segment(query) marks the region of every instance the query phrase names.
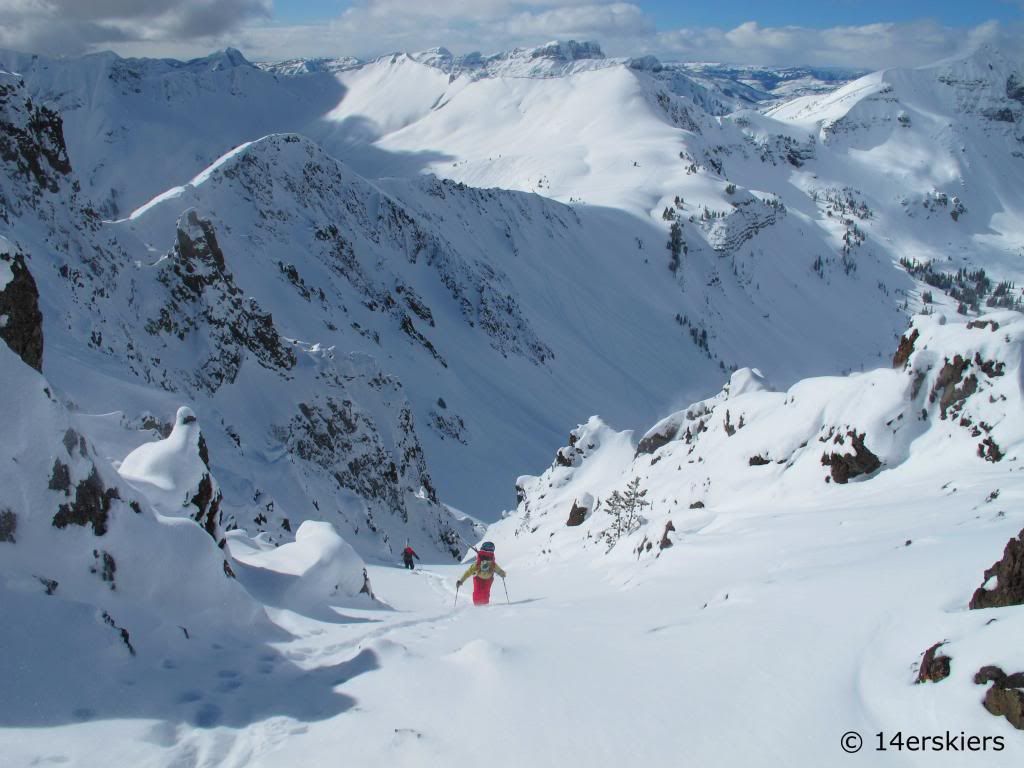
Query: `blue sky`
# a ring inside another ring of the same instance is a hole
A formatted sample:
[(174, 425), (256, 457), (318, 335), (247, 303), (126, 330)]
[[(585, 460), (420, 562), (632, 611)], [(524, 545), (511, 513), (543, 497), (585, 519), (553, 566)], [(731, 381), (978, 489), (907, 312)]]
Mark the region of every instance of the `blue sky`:
[(773, 65), (831, 65), (865, 69), (922, 65), (987, 44), (996, 44), (1012, 55), (1024, 57), (1024, 0), (705, 0), (696, 3), (684, 0), (0, 0), (0, 47), (34, 52), (71, 54), (107, 48), (123, 55), (189, 58), (231, 45), (256, 61), (301, 57), (371, 56), (443, 46), (457, 53), (491, 53), (519, 46), (535, 46), (554, 39), (592, 40), (613, 56), (655, 55), (661, 59)]
[[(836, 26), (861, 25), (872, 22), (904, 22), (929, 19), (951, 26), (973, 26), (990, 20), (1010, 21), (1022, 18), (1022, 4), (1011, 0), (786, 0), (782, 2), (767, 0), (724, 0), (701, 2), (682, 2), (670, 0), (648, 1), (639, 0), (634, 3), (650, 15), (658, 28), (701, 26), (733, 27), (748, 21), (757, 21), (766, 26), (799, 25), (818, 28)], [(354, 4), (345, 0), (274, 0), (273, 11), (275, 19), (283, 23), (306, 23), (334, 18)]]

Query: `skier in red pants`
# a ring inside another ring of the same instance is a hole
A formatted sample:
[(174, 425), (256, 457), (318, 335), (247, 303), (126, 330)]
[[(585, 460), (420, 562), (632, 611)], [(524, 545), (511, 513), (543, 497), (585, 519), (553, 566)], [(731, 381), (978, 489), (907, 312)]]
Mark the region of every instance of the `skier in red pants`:
[(457, 582), (459, 587), (472, 575), (474, 579), (473, 600), (474, 605), (489, 605), (490, 592), (495, 572), (503, 578), (508, 574), (495, 562), (494, 544), (490, 542), (484, 542), (478, 551), (476, 560), (469, 567)]

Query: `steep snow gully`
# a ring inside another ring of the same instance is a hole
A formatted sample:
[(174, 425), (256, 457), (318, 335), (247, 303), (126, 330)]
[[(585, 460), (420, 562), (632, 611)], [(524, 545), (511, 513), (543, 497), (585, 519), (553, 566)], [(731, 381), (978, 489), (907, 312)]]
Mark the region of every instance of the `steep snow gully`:
[[(234, 49), (190, 62), (123, 59), (108, 53), (61, 60), (0, 51), (0, 765), (81, 767), (502, 766), (1013, 766), (1024, 760), (1024, 237), (1024, 65), (992, 47), (934, 67), (873, 73), (721, 67), (606, 58), (596, 44), (562, 42), (490, 56), (453, 56), (443, 49), (384, 57), (251, 64)], [(480, 608), (457, 582), (485, 538), (508, 575)], [(423, 556), (411, 572), (397, 561), (407, 544)]]

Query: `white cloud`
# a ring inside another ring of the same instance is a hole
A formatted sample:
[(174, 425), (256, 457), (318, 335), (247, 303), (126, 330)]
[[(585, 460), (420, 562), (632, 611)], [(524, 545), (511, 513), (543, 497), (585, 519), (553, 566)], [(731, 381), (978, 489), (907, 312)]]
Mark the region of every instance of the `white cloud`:
[(819, 29), (798, 26), (764, 27), (755, 22), (747, 22), (729, 30), (713, 28), (681, 29), (659, 33), (652, 47), (664, 58), (772, 65), (808, 64), (874, 68), (922, 65), (968, 51), (983, 43), (998, 44), (1013, 55), (1024, 55), (1024, 37), (1020, 25), (1001, 25), (992, 21), (972, 28), (947, 27), (928, 20), (904, 23), (880, 23)]
[(270, 18), (272, 0), (0, 0), (0, 46), (44, 53), (75, 53), (96, 48), (111, 47), (137, 42), (169, 43), (220, 39), (225, 34), (256, 18)]

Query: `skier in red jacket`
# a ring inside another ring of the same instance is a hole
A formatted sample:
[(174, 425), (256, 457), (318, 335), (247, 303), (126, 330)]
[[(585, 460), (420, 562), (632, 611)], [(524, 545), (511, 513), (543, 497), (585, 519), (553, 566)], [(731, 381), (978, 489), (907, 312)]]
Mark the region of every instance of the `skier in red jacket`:
[(419, 557), (412, 548), (413, 547), (407, 545), (402, 554), (405, 568), (412, 570), (414, 569), (414, 563), (413, 558), (419, 559)]

